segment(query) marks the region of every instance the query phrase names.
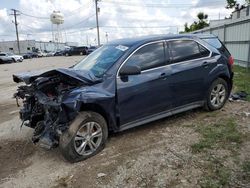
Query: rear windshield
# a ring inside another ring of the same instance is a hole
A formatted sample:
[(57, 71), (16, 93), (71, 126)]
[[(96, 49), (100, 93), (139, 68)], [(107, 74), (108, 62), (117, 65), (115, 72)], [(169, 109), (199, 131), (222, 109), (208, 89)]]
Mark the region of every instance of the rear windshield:
[(230, 53), (222, 42), (217, 38), (203, 38), (203, 40), (220, 51), (220, 52), (225, 54), (225, 55), (229, 57), (230, 55)]

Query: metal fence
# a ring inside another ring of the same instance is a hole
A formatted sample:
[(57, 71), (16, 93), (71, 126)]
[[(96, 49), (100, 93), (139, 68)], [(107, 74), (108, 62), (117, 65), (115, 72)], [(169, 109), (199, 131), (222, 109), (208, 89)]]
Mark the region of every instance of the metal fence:
[(246, 17), (242, 19), (237, 19), (231, 22), (230, 22), (220, 25), (208, 27), (201, 30), (196, 31), (193, 33), (201, 33), (208, 34), (208, 33), (216, 35), (226, 46), (233, 56), (235, 60), (235, 64), (237, 64), (244, 67), (250, 67), (250, 17)]

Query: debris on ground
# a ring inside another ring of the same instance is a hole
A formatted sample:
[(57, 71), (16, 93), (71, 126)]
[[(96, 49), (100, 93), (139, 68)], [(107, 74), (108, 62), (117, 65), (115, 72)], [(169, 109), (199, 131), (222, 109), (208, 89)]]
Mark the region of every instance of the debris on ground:
[(247, 100), (246, 99), (249, 94), (244, 91), (239, 91), (241, 92), (237, 92), (230, 95), (229, 100), (230, 101)]
[(104, 173), (98, 173), (97, 176), (97, 178), (100, 178), (106, 176), (106, 174)]

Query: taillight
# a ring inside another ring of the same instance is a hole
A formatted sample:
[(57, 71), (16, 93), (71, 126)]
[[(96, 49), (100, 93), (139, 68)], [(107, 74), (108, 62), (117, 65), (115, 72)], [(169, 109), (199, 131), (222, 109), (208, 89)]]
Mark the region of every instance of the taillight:
[(229, 59), (229, 65), (232, 67), (234, 63), (234, 60), (232, 56), (230, 56)]

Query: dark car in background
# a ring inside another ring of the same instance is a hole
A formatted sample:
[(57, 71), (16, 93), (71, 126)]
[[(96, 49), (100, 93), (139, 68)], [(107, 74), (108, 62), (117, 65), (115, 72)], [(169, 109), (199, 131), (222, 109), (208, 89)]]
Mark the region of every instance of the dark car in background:
[(54, 54), (54, 56), (61, 56), (65, 55), (66, 50), (58, 50), (60, 51), (56, 51)]
[(98, 48), (95, 46), (90, 46), (87, 50), (87, 54), (89, 54), (96, 50)]
[(17, 92), (14, 96), (18, 99), (23, 99), (23, 106), (20, 111), (20, 117), (26, 126), (34, 128), (33, 142), (38, 143), (42, 146), (48, 148), (59, 146), (64, 157), (71, 162), (83, 160), (98, 153), (104, 146), (110, 131), (118, 132), (169, 116), (199, 107), (203, 107), (210, 111), (221, 109), (227, 101), (232, 88), (233, 71), (232, 73), (233, 58), (223, 44), (213, 35), (161, 35), (117, 40), (102, 46), (71, 68), (57, 69), (42, 73), (33, 72), (13, 75), (14, 82), (25, 82), (26, 85), (19, 86)]
[(23, 55), (24, 60), (25, 59), (37, 58), (38, 57), (38, 53), (36, 52), (29, 52)]
[(65, 50), (65, 56), (80, 55), (87, 55), (88, 47), (84, 46), (80, 46), (82, 47), (72, 47), (68, 50)]

